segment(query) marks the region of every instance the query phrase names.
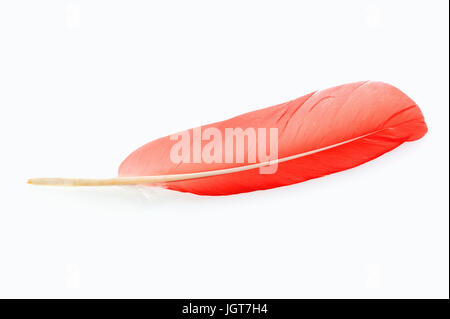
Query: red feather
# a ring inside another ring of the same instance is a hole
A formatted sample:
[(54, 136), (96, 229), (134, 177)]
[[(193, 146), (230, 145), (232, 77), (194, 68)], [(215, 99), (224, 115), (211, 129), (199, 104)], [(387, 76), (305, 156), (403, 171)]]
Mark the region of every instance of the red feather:
[[(244, 114), (224, 121), (202, 126), (202, 130), (211, 127), (217, 128), (225, 135), (224, 128), (278, 128), (278, 157), (281, 161), (275, 174), (260, 174), (259, 167), (238, 172), (194, 179), (176, 181), (157, 184), (169, 189), (203, 195), (226, 195), (265, 189), (293, 184), (351, 168), (371, 160), (395, 148), (405, 142), (421, 138), (428, 131), (423, 116), (417, 105), (406, 95), (396, 88), (385, 83), (368, 81), (343, 85), (312, 93), (285, 103)], [(244, 163), (184, 163), (174, 164), (170, 157), (170, 150), (176, 142), (167, 136), (150, 142), (130, 154), (120, 166), (118, 175), (123, 177), (180, 174), (219, 170), (249, 165), (246, 153)], [(284, 157), (301, 156), (283, 162)], [(192, 136), (193, 130), (187, 131)]]

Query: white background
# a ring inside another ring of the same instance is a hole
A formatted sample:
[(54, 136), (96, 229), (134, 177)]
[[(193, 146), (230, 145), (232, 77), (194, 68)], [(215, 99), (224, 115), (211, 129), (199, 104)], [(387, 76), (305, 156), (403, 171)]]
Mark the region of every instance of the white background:
[[(1, 135), (0, 232), (0, 297), (195, 297), (310, 298), (322, 297), (449, 298), (449, 218), (448, 141), (449, 126), (448, 1), (119, 1), (11, 1), (0, 2), (0, 131)], [(204, 197), (162, 190), (120, 187), (79, 189), (27, 186), (26, 178), (48, 176), (83, 177), (115, 177), (119, 163), (134, 149), (155, 138), (296, 98), (315, 90), (364, 79), (386, 81), (400, 88), (421, 106), (430, 132), (419, 141), (408, 143), (374, 161), (348, 171), (288, 187), (226, 197)]]

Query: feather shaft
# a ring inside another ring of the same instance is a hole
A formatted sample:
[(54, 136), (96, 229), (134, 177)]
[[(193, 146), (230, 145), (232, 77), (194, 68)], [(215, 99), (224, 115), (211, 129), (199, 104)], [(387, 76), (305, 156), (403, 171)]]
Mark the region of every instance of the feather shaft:
[(208, 177), (239, 172), (276, 164), (299, 158), (337, 147), (374, 134), (374, 132), (325, 147), (307, 152), (275, 160), (259, 163), (226, 169), (184, 174), (161, 175), (149, 176), (127, 177), (121, 177), (100, 179), (84, 178), (32, 178), (27, 181), (29, 184), (53, 186), (107, 186), (130, 185), (151, 184), (178, 181)]

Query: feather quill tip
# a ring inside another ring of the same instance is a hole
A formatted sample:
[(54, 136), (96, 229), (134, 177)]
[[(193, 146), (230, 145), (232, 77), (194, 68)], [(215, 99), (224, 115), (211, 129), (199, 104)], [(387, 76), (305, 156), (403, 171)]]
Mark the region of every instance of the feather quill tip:
[(73, 180), (74, 179), (60, 178), (32, 178), (27, 180), (28, 185), (29, 184), (37, 185), (58, 186), (74, 186), (76, 185)]

